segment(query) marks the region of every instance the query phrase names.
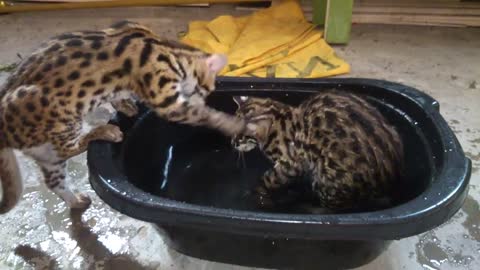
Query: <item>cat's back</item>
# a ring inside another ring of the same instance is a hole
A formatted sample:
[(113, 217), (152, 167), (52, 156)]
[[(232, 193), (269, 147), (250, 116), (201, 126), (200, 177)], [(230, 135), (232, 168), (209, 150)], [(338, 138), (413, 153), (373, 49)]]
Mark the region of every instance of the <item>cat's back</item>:
[(403, 147), (401, 139), (396, 129), (374, 106), (358, 95), (336, 90), (331, 90), (316, 94), (300, 106), (305, 123), (304, 127), (307, 135), (308, 144), (315, 155), (321, 158), (325, 168), (331, 172), (335, 171), (355, 175), (359, 178), (368, 179), (381, 182), (390, 180), (398, 175), (399, 166), (403, 157)]
[(2, 95), (10, 90), (13, 90), (21, 85), (45, 85), (57, 78), (61, 78), (65, 81), (74, 80), (81, 77), (94, 76), (106, 70), (122, 67), (124, 59), (127, 55), (132, 55), (132, 51), (142, 48), (134, 43), (155, 37), (152, 31), (145, 26), (132, 22), (126, 21), (122, 21), (111, 26), (105, 29), (92, 31), (88, 30), (63, 33), (48, 39), (21, 61), (15, 71), (11, 74), (3, 88)]

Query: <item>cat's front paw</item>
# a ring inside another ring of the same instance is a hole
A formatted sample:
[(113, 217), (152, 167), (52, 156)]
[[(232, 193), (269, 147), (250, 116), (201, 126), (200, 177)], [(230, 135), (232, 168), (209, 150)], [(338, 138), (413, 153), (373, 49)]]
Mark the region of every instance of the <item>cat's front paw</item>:
[(108, 124), (104, 126), (103, 125), (101, 133), (102, 132), (101, 138), (104, 140), (112, 142), (121, 142), (123, 139), (123, 133), (118, 126), (112, 125), (113, 124)]
[(228, 122), (228, 126), (225, 130), (226, 134), (228, 134), (228, 136), (233, 137), (244, 136), (246, 132), (247, 128), (247, 122), (244, 118), (234, 117), (229, 119), (231, 120)]
[(91, 203), (91, 200), (88, 195), (86, 195), (82, 193), (76, 193), (75, 196), (76, 200), (72, 202), (69, 203), (69, 207), (73, 209), (84, 209), (88, 208)]
[(261, 186), (257, 186), (259, 187), (255, 188), (255, 192), (256, 196), (255, 195), (256, 203), (260, 208), (265, 209), (269, 209), (274, 207), (274, 203), (272, 199), (271, 194), (267, 191), (265, 187)]
[(245, 128), (243, 132), (244, 135), (246, 136), (255, 137), (256, 133), (256, 126), (254, 124), (250, 123), (246, 123)]

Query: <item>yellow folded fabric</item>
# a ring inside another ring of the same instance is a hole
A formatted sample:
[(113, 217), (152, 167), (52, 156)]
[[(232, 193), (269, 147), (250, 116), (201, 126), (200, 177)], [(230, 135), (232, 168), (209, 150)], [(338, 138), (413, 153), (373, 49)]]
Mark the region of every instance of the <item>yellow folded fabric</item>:
[(228, 55), (228, 65), (220, 74), (224, 76), (245, 76), (295, 78), (317, 78), (347, 73), (351, 70), (349, 64), (335, 55), (334, 50), (322, 39), (323, 32), (305, 20), (301, 7), (296, 0), (290, 0), (257, 12), (245, 17), (220, 16), (209, 22), (203, 21), (194, 21), (190, 23), (187, 34), (180, 40), (184, 43), (196, 47), (210, 53), (224, 53)]

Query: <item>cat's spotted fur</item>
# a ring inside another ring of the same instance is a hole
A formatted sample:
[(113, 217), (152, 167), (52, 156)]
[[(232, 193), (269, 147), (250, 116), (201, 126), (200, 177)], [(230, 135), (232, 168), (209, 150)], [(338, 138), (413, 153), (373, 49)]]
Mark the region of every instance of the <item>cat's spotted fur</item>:
[(21, 179), (13, 149), (19, 149), (34, 159), (43, 171), (46, 185), (71, 207), (86, 207), (90, 201), (88, 197), (81, 194), (74, 194), (65, 184), (65, 168), (66, 160), (85, 151), (89, 142), (96, 140), (118, 142), (122, 140), (122, 133), (117, 126), (109, 124), (93, 127), (85, 122), (86, 115), (99, 107), (112, 105), (117, 110), (133, 116), (138, 110), (132, 100), (137, 98), (148, 106), (160, 116), (171, 121), (207, 126), (219, 130), (229, 136), (245, 131), (245, 124), (243, 120), (212, 109), (205, 105), (205, 98), (214, 90), (216, 74), (227, 64), (224, 55), (211, 55), (176, 42), (162, 39), (142, 25), (124, 21), (102, 31), (82, 31), (63, 34), (55, 37), (44, 44), (21, 63), (0, 91), (0, 175), (2, 183), (3, 197), (0, 206), (0, 214), (10, 210), (21, 197)]
[(400, 179), (403, 157), (403, 147), (401, 139), (395, 128), (388, 123), (378, 110), (359, 96), (339, 91), (325, 91), (314, 95), (296, 108), (270, 99), (247, 97), (236, 97), (235, 100), (239, 106), (236, 113), (255, 126), (254, 137), (240, 136), (231, 141), (239, 151), (249, 151), (257, 145), (273, 163), (273, 168), (265, 173), (259, 190), (263, 203), (271, 204), (270, 198), (276, 190), (286, 187), (304, 176), (310, 180), (312, 190), (321, 207), (334, 210), (350, 209), (376, 201), (385, 201), (391, 191), (394, 181)]

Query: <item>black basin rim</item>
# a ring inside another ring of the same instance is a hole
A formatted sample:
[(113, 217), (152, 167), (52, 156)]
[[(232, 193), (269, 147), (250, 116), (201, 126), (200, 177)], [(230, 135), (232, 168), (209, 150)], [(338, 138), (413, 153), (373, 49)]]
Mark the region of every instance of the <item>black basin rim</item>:
[[(97, 159), (94, 153), (100, 149), (109, 153), (109, 143), (101, 142), (92, 143), (88, 152), (88, 165), (92, 173), (90, 182), (98, 195), (112, 207), (132, 217), (151, 222), (160, 223), (165, 221), (164, 215), (175, 216), (179, 224), (184, 220), (184, 224), (211, 227), (214, 221), (222, 224), (226, 231), (230, 231), (234, 228), (240, 231), (265, 228), (271, 224), (282, 225), (279, 231), (287, 229), (291, 226), (300, 226), (308, 230), (314, 228), (316, 232), (320, 226), (325, 235), (329, 234), (330, 229), (354, 227), (359, 228), (363, 227), (370, 232), (367, 238), (377, 237), (381, 239), (396, 239), (413, 235), (429, 230), (441, 224), (450, 218), (461, 206), (465, 198), (471, 170), (471, 162), (465, 156), (461, 147), (452, 131), (434, 106), (435, 100), (413, 88), (399, 84), (384, 81), (367, 79), (304, 79), (300, 80), (288, 79), (228, 78), (219, 78), (219, 85), (232, 84), (239, 90), (245, 91), (245, 84), (253, 85), (262, 84), (298, 83), (319, 85), (326, 84), (340, 84), (345, 86), (362, 84), (366, 86), (381, 87), (388, 91), (405, 96), (423, 108), (430, 116), (437, 129), (441, 130), (445, 136), (441, 137), (443, 147), (449, 145), (453, 151), (447, 151), (444, 156), (445, 163), (450, 163), (448, 167), (458, 169), (454, 170), (445, 169), (438, 172), (437, 179), (443, 180), (433, 182), (430, 188), (414, 199), (401, 205), (381, 211), (343, 215), (319, 215), (275, 214), (224, 209), (190, 204), (154, 196), (137, 188), (126, 181), (115, 183), (115, 187), (97, 174), (99, 170), (95, 163), (110, 161)], [(418, 226), (408, 232), (395, 232), (394, 236), (387, 234), (384, 230), (393, 230), (401, 224), (417, 224)], [(448, 194), (439, 195), (434, 192), (445, 181), (452, 182)], [(120, 206), (128, 204), (142, 206), (146, 211), (134, 211), (132, 206), (127, 208)], [(350, 233), (346, 232), (345, 236), (364, 239), (361, 233)], [(122, 187), (129, 190), (129, 195), (125, 196), (117, 187)], [(378, 232), (371, 231), (371, 226), (382, 227)], [(429, 102), (426, 104), (418, 101), (415, 97), (420, 97)], [(448, 207), (452, 209), (447, 213), (441, 209)], [(434, 222), (425, 222), (428, 216)], [(220, 88), (218, 91), (234, 91)], [(304, 234), (313, 234), (307, 230)], [(248, 222), (248, 229), (244, 226)], [(139, 212), (148, 212), (148, 215)], [(147, 200), (142, 198), (152, 198)]]

